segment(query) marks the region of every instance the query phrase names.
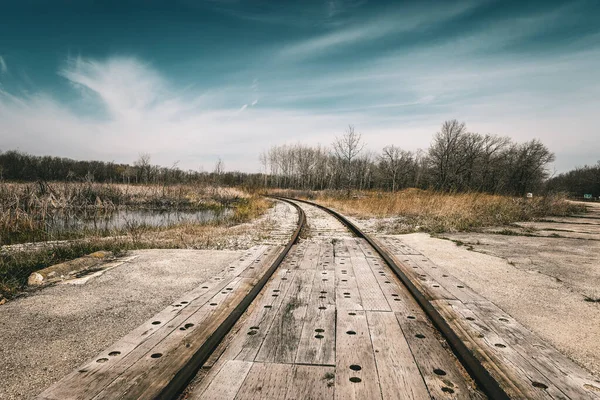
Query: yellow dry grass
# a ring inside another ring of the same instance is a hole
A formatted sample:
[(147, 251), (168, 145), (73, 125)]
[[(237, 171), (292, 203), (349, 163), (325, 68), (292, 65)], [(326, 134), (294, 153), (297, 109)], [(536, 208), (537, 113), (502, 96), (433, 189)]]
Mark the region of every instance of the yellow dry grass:
[(386, 231), (397, 233), (424, 231), (437, 233), (441, 232), (464, 231), (486, 226), (497, 226), (554, 215), (563, 216), (581, 210), (561, 196), (556, 195), (535, 197), (531, 199), (480, 193), (445, 193), (416, 189), (408, 189), (394, 193), (366, 191), (362, 192), (355, 192), (353, 196), (348, 197), (342, 192), (285, 192), (289, 195), (298, 195), (316, 200), (320, 204), (334, 208), (343, 214), (360, 218), (394, 218), (398, 219)]

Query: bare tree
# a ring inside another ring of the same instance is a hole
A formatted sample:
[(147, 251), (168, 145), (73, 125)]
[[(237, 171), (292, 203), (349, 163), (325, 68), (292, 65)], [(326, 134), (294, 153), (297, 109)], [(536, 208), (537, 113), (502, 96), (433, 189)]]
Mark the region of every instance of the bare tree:
[(139, 174), (139, 181), (146, 183), (150, 182), (151, 176), (151, 158), (150, 154), (146, 153), (140, 153), (138, 160), (134, 162), (134, 166), (137, 167)]
[(396, 146), (392, 145), (383, 148), (382, 153), (379, 157), (379, 167), (386, 179), (391, 180), (391, 190), (395, 192), (398, 186), (400, 182), (404, 186), (408, 184), (409, 177), (413, 174), (414, 166), (413, 156), (411, 152), (403, 150)]
[(219, 157), (216, 162), (215, 164), (214, 171), (215, 175), (219, 176), (219, 175), (223, 174), (225, 166), (223, 160)]
[(357, 133), (353, 125), (349, 125), (348, 128), (343, 136), (336, 139), (333, 143), (333, 152), (336, 158), (341, 161), (341, 166), (344, 172), (346, 183), (346, 189), (349, 196), (353, 183), (354, 169), (353, 162), (361, 152), (365, 146), (361, 139), (361, 134)]

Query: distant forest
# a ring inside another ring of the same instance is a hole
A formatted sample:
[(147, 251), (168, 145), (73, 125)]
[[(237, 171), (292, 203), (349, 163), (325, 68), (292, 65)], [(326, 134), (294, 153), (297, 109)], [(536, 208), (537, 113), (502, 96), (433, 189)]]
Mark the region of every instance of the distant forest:
[(0, 181), (82, 181), (138, 184), (151, 183), (171, 184), (193, 182), (231, 186), (286, 188), (307, 190), (344, 189), (378, 190), (395, 191), (407, 188), (415, 188), (462, 192), (470, 191), (516, 195), (523, 195), (528, 192), (539, 193), (548, 190), (566, 192), (575, 197), (580, 197), (585, 193), (600, 196), (600, 160), (596, 166), (585, 166), (549, 179), (547, 165), (554, 160), (554, 154), (539, 140), (517, 143), (507, 137), (468, 132), (465, 123), (452, 120), (443, 123), (440, 131), (436, 133), (428, 149), (412, 152), (393, 145), (385, 146), (379, 154), (366, 150), (362, 136), (351, 126), (330, 147), (297, 145), (275, 146), (259, 155), (262, 173), (225, 172), (222, 160), (217, 161), (213, 172), (184, 171), (176, 167), (162, 167), (152, 164), (150, 156), (143, 153), (133, 165), (98, 161), (77, 161), (65, 158), (31, 155), (17, 151), (0, 152)]

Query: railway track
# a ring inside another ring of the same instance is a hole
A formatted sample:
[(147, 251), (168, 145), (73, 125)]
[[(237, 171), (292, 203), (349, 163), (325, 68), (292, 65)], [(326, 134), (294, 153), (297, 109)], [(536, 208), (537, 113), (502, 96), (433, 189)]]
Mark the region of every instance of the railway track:
[[(514, 382), (513, 375), (502, 368), (489, 371), (487, 367), (498, 365), (497, 359), (467, 340), (462, 326), (448, 323), (450, 317), (431, 301), (431, 295), (400, 266), (387, 247), (365, 234), (352, 222), (330, 209), (306, 201), (279, 199), (292, 205), (298, 212), (298, 226), (285, 247), (262, 246), (252, 249), (220, 276), (191, 292), (99, 355), (42, 393), (40, 399), (157, 399), (334, 398), (344, 399), (397, 398), (484, 398), (497, 399), (520, 398), (575, 398), (580, 392), (593, 398), (594, 389), (583, 393), (578, 387), (571, 392), (562, 388), (556, 391), (528, 375), (526, 383)], [(594, 383), (579, 376), (577, 383), (594, 387)]]

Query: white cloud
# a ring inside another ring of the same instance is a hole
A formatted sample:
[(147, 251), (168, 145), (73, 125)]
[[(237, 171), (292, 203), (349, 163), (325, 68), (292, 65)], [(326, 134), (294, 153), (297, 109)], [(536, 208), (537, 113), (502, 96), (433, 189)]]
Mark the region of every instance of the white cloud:
[(244, 111), (248, 106), (248, 104), (244, 104), (240, 109), (239, 111)]
[(254, 106), (258, 104), (258, 99), (255, 99), (251, 104), (251, 106)]
[(4, 74), (8, 72), (8, 68), (5, 60), (3, 56), (0, 55), (0, 74)]

